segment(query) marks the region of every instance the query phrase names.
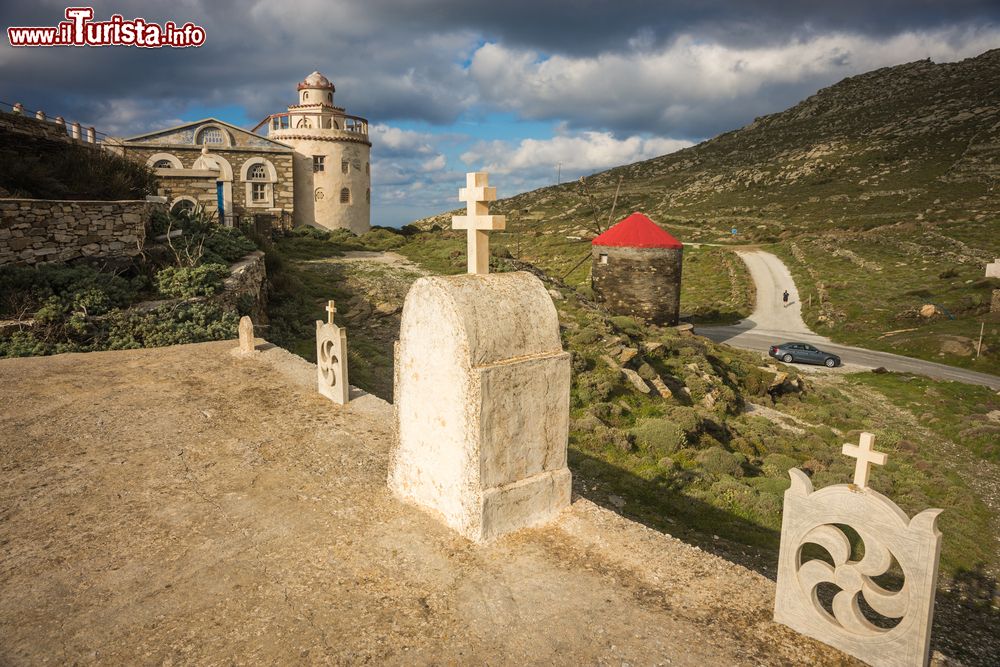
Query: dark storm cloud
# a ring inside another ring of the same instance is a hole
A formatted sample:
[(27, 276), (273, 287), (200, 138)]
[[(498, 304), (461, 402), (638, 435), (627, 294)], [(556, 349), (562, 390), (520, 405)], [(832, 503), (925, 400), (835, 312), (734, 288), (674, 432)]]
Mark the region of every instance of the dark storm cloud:
[[(152, 5), (134, 0), (95, 3), (96, 18), (104, 19), (115, 13), (157, 22), (190, 20), (207, 28), (207, 43), (199, 49), (74, 48), (24, 49), (0, 48), (0, 90), (3, 94), (119, 131), (138, 131), (185, 115), (189, 106), (238, 106), (253, 120), (283, 108), (295, 94), (291, 85), (314, 68), (324, 70), (338, 84), (338, 103), (379, 120), (417, 119), (444, 125), (481, 100), (541, 119), (564, 119), (573, 127), (607, 128), (617, 132), (670, 132), (688, 137), (707, 135), (740, 124), (751, 114), (775, 110), (775, 92), (782, 103), (830, 81), (804, 75), (799, 82), (764, 82), (736, 107), (725, 105), (683, 113), (680, 107), (697, 103), (697, 97), (681, 100), (672, 112), (668, 100), (650, 100), (648, 93), (635, 96), (643, 105), (635, 109), (553, 104), (532, 98), (530, 80), (524, 90), (508, 84), (491, 91), (491, 81), (471, 77), (463, 67), (485, 42), (502, 44), (511, 54), (530, 53), (532, 58), (586, 59), (604, 53), (657, 53), (683, 35), (737, 50), (812, 38), (836, 31), (879, 39), (906, 31), (958, 25), (1000, 24), (1000, 3), (969, 0), (922, 2), (841, 0), (836, 3), (694, 0), (680, 2), (589, 0), (573, 2), (434, 0), (251, 2), (196, 0)], [(2, 25), (55, 25), (66, 5), (48, 0), (38, 3), (4, 3), (0, 10)], [(596, 100), (608, 87), (593, 79), (580, 82), (594, 88), (581, 92)], [(863, 62), (827, 68), (831, 71), (862, 71)]]
[(443, 0), (404, 2), (393, 0), (374, 0), (371, 4), (379, 15), (399, 17), (415, 24), (480, 31), (509, 43), (549, 52), (580, 54), (619, 49), (639, 35), (661, 44), (683, 33), (694, 33), (731, 45), (772, 42), (833, 31), (842, 31), (879, 37), (946, 24), (1000, 22), (1000, 4), (993, 0), (839, 0), (833, 3), (805, 0), (696, 0), (676, 1), (654, 0), (583, 0), (576, 2), (541, 2), (530, 0), (507, 0), (503, 2), (470, 2), (466, 0)]
[[(376, 195), (401, 201), (452, 202), (453, 169), (487, 164), (524, 188), (540, 185), (556, 159), (567, 173), (581, 173), (656, 154), (742, 125), (761, 115), (781, 110), (846, 76), (925, 57), (948, 62), (1000, 46), (1000, 2), (968, 1), (839, 0), (832, 2), (757, 0), (733, 1), (579, 0), (575, 2), (439, 0), (184, 0), (167, 3), (99, 0), (93, 4), (98, 21), (115, 13), (161, 23), (191, 21), (206, 28), (206, 45), (189, 49), (141, 49), (128, 47), (13, 49), (0, 37), (0, 101), (22, 102), (117, 135), (133, 134), (201, 117), (209, 109), (220, 109), (228, 119), (240, 114), (251, 124), (295, 101), (295, 83), (317, 68), (335, 80), (338, 104), (373, 121), (374, 178), (390, 186)], [(409, 120), (447, 127), (496, 117), (506, 111), (504, 140), (473, 143), (472, 138), (404, 130), (393, 125)], [(62, 19), (65, 1), (0, 2), (0, 24), (52, 26)], [(559, 124), (558, 137), (518, 136), (517, 119)], [(444, 155), (461, 152), (464, 165), (450, 164)]]

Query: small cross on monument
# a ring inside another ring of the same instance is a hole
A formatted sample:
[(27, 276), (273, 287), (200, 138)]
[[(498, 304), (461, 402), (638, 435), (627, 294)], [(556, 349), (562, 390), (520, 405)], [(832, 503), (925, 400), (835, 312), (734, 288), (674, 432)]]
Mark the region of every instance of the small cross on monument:
[(328, 314), (328, 324), (334, 324), (334, 315), (336, 311), (335, 304), (335, 300), (329, 300), (327, 305), (325, 309)]
[(854, 477), (854, 485), (861, 488), (866, 488), (871, 464), (884, 465), (887, 459), (886, 453), (873, 451), (874, 435), (870, 433), (862, 433), (860, 437), (860, 446), (844, 444), (842, 450), (843, 454), (857, 459)]
[(467, 176), (467, 186), (459, 190), (459, 200), (467, 202), (467, 216), (452, 216), (453, 229), (467, 229), (468, 259), (468, 274), (487, 274), (489, 270), (489, 252), (487, 231), (505, 229), (505, 216), (488, 215), (488, 202), (496, 200), (496, 187), (488, 187), (488, 172), (469, 172)]

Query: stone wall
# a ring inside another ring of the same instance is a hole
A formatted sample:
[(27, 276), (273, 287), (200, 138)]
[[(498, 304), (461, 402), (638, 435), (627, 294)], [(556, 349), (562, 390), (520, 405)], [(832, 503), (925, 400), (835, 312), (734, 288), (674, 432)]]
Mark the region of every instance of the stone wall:
[(236, 263), (230, 266), (230, 276), (225, 280), (223, 291), (216, 297), (216, 301), (227, 310), (234, 310), (241, 311), (243, 306), (253, 303), (248, 312), (255, 324), (267, 324), (266, 307), (267, 302), (266, 287), (266, 272), (263, 251), (254, 251)]
[(995, 313), (1000, 313), (1000, 289), (994, 289), (992, 293), (991, 308), (990, 312)]
[(144, 201), (71, 201), (16, 199), (0, 199), (0, 265), (11, 263), (31, 265), (48, 262), (63, 262), (81, 258), (93, 258), (106, 259), (131, 257), (139, 254), (145, 242), (146, 227), (155, 204)]
[[(592, 286), (596, 297), (612, 314), (632, 316), (661, 325), (675, 325), (679, 318), (682, 257), (682, 249), (642, 248), (632, 248), (594, 245), (592, 249)], [(602, 254), (607, 256), (606, 261), (602, 261)]]

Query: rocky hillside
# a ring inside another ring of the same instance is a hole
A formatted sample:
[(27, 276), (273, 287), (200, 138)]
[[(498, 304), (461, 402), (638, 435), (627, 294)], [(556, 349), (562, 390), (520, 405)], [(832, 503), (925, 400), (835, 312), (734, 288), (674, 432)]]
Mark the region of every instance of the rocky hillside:
[[(923, 61), (885, 68), (843, 80), (792, 107), (682, 151), (592, 175), (581, 182), (543, 188), (498, 202), (495, 212), (508, 214), (508, 232), (498, 240), (554, 274), (565, 274), (587, 252), (586, 241), (609, 220), (616, 189), (621, 185), (613, 219), (641, 209), (685, 242), (766, 243), (788, 262), (802, 293), (812, 297), (804, 315), (809, 323), (834, 338), (978, 368), (966, 340), (979, 333), (979, 323), (998, 324), (989, 312), (990, 290), (1000, 286), (983, 280), (985, 263), (1000, 255), (1000, 49), (961, 62), (941, 64)], [(589, 267), (585, 261), (567, 280), (583, 287), (589, 282)], [(420, 227), (447, 226), (450, 213), (417, 222)], [(933, 318), (919, 318), (919, 310), (928, 303), (940, 306)], [(1000, 342), (987, 328), (987, 358)], [(912, 330), (884, 338), (879, 336), (898, 330)]]

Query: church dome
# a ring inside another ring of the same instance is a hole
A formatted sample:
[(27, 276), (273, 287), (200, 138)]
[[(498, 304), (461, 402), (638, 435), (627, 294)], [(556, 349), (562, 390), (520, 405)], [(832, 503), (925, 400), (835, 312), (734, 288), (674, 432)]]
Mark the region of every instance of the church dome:
[(336, 92), (335, 91), (335, 86), (330, 80), (318, 71), (315, 71), (310, 74), (301, 82), (297, 86), (297, 90), (310, 89), (324, 89)]

